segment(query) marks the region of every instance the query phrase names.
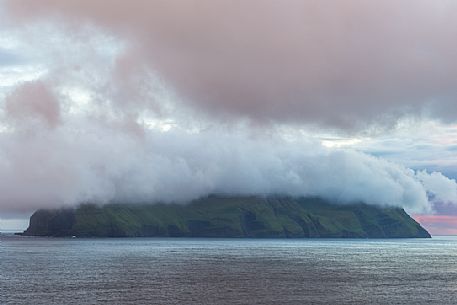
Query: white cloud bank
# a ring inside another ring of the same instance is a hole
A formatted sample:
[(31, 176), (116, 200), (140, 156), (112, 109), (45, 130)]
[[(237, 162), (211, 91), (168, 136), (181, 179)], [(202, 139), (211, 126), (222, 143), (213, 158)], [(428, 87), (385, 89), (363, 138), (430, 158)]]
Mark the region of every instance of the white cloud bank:
[[(56, 106), (54, 99), (49, 97), (50, 93), (41, 87), (48, 102), (43, 98), (36, 108), (31, 108), (21, 98), (34, 99), (23, 89), (37, 84), (27, 83), (13, 95), (16, 105), (26, 104), (25, 112), (14, 112), (8, 129), (0, 134), (0, 212), (27, 212), (38, 208), (77, 204), (85, 201), (100, 202), (118, 201), (125, 202), (185, 201), (212, 193), (257, 194), (286, 194), (296, 196), (320, 196), (340, 203), (363, 202), (372, 204), (400, 206), (415, 212), (428, 212), (433, 208), (428, 199), (457, 203), (456, 182), (438, 173), (416, 172), (397, 164), (356, 151), (326, 148), (316, 141), (297, 138), (291, 140), (271, 130), (267, 133), (253, 131), (243, 127), (214, 127), (206, 130), (192, 131), (172, 126), (166, 133), (160, 127), (146, 128), (137, 125), (137, 129), (108, 120), (95, 119), (87, 114), (60, 113), (61, 118), (56, 118), (56, 112), (48, 109)], [(32, 110), (36, 112), (36, 116), (27, 116)]]
[[(188, 103), (185, 95), (179, 100), (152, 71), (151, 64), (156, 57), (141, 58), (142, 52), (132, 53), (124, 44), (89, 27), (75, 29), (70, 26), (66, 31), (74, 30), (74, 36), (60, 30), (52, 23), (44, 23), (18, 34), (33, 51), (44, 71), (31, 82), (12, 82), (0, 97), (0, 213), (28, 213), (38, 208), (71, 205), (89, 201), (102, 203), (113, 201), (130, 202), (185, 201), (212, 193), (259, 194), (286, 194), (294, 196), (320, 196), (340, 203), (363, 202), (371, 204), (401, 206), (411, 212), (430, 212), (434, 201), (457, 203), (456, 182), (438, 173), (416, 172), (401, 165), (349, 149), (341, 149), (331, 141), (323, 142), (332, 148), (322, 146), (320, 141), (297, 133), (287, 134), (283, 130), (294, 130), (288, 119), (281, 121), (281, 115), (272, 117), (277, 123), (257, 125), (259, 121), (246, 119), (262, 107), (262, 95), (268, 94), (269, 82), (255, 82), (255, 104), (248, 104), (249, 96), (237, 95), (237, 103), (228, 106), (247, 108), (247, 112), (237, 115), (223, 107), (212, 119), (203, 109), (207, 103)], [(307, 100), (302, 109), (285, 107), (304, 120), (299, 123), (317, 122), (304, 114), (315, 106), (320, 108), (309, 114), (319, 121), (331, 120), (342, 111), (337, 107), (328, 114), (321, 104)], [(371, 106), (360, 101), (340, 103), (336, 98), (330, 105), (342, 107), (351, 113), (361, 105), (370, 113), (357, 113), (360, 119), (372, 118)], [(281, 99), (273, 98), (267, 102), (268, 109), (282, 109)], [(219, 94), (205, 85), (210, 97)], [(273, 91), (274, 98), (287, 88)], [(208, 63), (211, 71), (218, 66)], [(177, 87), (169, 76), (170, 86)]]

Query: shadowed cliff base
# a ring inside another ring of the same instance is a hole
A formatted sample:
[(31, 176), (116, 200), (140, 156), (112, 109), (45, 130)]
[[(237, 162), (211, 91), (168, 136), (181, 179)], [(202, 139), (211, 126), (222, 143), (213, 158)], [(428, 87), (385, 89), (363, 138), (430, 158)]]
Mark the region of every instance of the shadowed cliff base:
[(429, 238), (430, 234), (423, 228), (402, 209), (394, 207), (381, 207), (364, 204), (339, 205), (317, 198), (296, 198), (276, 196), (263, 197), (253, 196), (231, 196), (211, 195), (183, 205), (173, 204), (109, 204), (102, 206), (91, 204), (83, 204), (76, 208), (68, 209), (38, 210), (30, 217), (30, 225), (23, 235), (30, 236), (48, 236), (63, 237), (67, 236), (86, 237), (244, 237), (267, 238)]

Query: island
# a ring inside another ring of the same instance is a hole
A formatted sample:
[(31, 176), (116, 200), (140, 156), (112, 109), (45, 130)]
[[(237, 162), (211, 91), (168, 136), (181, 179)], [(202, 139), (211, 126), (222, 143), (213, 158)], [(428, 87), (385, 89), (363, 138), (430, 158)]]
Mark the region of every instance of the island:
[(245, 196), (211, 195), (185, 204), (124, 204), (116, 203), (103, 205), (83, 204), (75, 208), (49, 209), (38, 210), (31, 217), (28, 229), (21, 234), (27, 236), (80, 237), (205, 237), (236, 238), (248, 237), (253, 238), (429, 238), (430, 234), (401, 208), (371, 205), (362, 203), (346, 204), (336, 204), (324, 199), (303, 197), (297, 198), (286, 196)]

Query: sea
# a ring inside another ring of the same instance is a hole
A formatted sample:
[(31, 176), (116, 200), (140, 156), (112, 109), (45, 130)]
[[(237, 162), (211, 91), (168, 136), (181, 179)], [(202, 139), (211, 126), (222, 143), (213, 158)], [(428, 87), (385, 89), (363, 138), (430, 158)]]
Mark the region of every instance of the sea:
[(178, 238), (81, 239), (77, 238), (43, 238), (0, 235), (0, 304), (44, 304), (212, 304), (295, 304), (457, 304), (457, 237), (434, 237), (430, 239), (212, 239)]

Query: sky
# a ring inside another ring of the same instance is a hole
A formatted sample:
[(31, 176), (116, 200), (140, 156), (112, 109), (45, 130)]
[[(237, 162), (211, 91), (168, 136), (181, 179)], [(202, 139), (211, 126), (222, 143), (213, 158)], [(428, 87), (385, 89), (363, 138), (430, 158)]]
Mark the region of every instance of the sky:
[(85, 202), (183, 202), (213, 193), (258, 194), (283, 194), (295, 196), (319, 196), (341, 204), (361, 201), (377, 205), (402, 207), (434, 234), (457, 234), (457, 65), (454, 59), (457, 49), (457, 2), (450, 0), (346, 0), (289, 0), (285, 3), (272, 0), (157, 0), (153, 1), (87, 0), (0, 0), (0, 230), (23, 230), (27, 225), (27, 219), (35, 209), (72, 206)]

